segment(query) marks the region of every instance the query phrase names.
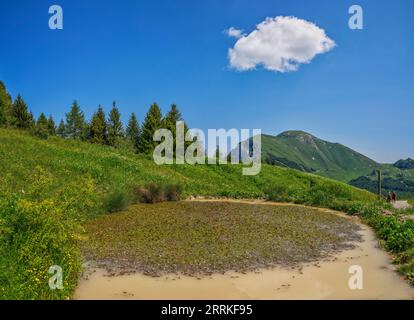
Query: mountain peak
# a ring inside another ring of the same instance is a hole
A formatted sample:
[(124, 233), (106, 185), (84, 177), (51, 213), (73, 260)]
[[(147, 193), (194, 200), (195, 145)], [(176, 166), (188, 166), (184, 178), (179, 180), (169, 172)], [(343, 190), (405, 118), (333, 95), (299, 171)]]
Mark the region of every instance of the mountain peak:
[(313, 145), (315, 144), (315, 140), (318, 140), (319, 139), (314, 136), (306, 132), (298, 130), (289, 130), (291, 131), (287, 131), (283, 132), (276, 137), (281, 138), (295, 139), (303, 143), (311, 144)]
[(298, 130), (287, 130), (289, 131), (285, 131), (279, 134), (278, 137), (293, 138), (297, 137), (301, 137), (305, 136), (315, 138), (313, 135), (304, 131)]

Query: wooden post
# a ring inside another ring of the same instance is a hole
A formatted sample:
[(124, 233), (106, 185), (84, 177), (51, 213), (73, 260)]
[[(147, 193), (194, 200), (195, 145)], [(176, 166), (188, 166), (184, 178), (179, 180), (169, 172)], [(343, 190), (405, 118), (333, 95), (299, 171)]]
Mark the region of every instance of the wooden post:
[(378, 196), (381, 201), (382, 198), (382, 192), (381, 177), (382, 179), (381, 174), (381, 170), (377, 170), (378, 180), (377, 188), (378, 192)]

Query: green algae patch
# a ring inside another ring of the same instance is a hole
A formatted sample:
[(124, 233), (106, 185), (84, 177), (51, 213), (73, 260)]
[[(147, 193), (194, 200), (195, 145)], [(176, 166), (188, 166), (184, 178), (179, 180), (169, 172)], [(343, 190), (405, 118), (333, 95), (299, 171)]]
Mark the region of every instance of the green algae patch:
[(348, 219), (331, 213), (308, 207), (291, 205), (250, 204), (221, 201), (185, 201), (154, 204), (142, 204), (131, 206), (125, 211), (116, 214), (103, 216), (90, 222), (86, 227), (90, 237), (83, 249), (86, 259), (114, 273), (142, 272), (149, 275), (157, 276), (168, 273), (180, 273), (190, 275), (205, 275), (230, 271), (243, 272), (276, 266), (287, 266), (294, 267), (306, 262), (317, 261), (335, 252), (353, 247), (354, 241), (360, 241), (359, 226)]

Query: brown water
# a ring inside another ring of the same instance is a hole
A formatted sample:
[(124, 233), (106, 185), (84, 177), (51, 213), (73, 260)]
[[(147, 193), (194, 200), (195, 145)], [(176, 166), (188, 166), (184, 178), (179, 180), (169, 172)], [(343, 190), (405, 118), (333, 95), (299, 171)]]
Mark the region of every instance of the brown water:
[[(171, 275), (156, 278), (138, 274), (108, 277), (104, 270), (87, 267), (85, 274), (90, 274), (82, 280), (75, 294), (75, 299), (414, 299), (414, 290), (394, 270), (386, 253), (377, 247), (377, 241), (372, 231), (367, 226), (362, 226), (363, 241), (354, 249), (343, 252), (328, 260), (304, 266), (302, 270), (294, 269), (278, 268), (245, 274), (235, 273), (228, 273), (224, 275), (215, 275), (198, 279), (194, 277)], [(360, 265), (363, 269), (363, 290), (351, 290), (348, 286), (350, 275), (348, 271), (351, 265)]]

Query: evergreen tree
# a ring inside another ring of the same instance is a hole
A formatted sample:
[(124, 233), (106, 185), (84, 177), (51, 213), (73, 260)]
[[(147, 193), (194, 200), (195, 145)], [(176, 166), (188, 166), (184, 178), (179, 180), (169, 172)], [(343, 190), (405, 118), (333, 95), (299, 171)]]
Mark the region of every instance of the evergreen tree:
[(20, 94), (18, 96), (13, 104), (13, 121), (12, 125), (13, 125), (18, 128), (23, 129), (29, 129), (33, 127), (33, 121), (34, 123), (33, 115), (29, 112), (26, 104)]
[(65, 124), (63, 120), (61, 120), (58, 127), (56, 132), (58, 136), (60, 136), (62, 138), (66, 138), (66, 128)]
[(34, 134), (35, 132), (35, 135), (41, 138), (46, 139), (48, 136), (48, 131), (49, 133), (48, 126), (48, 121), (46, 117), (43, 112), (42, 112), (36, 122), (35, 129)]
[(178, 121), (182, 121), (182, 117), (180, 112), (175, 104), (172, 104), (170, 109), (166, 115), (163, 120), (163, 128), (169, 129), (173, 134), (175, 139), (176, 127), (176, 122)]
[(29, 115), (29, 128), (34, 128), (35, 126), (36, 120), (35, 122), (35, 117), (34, 117), (32, 112), (30, 110)]
[(0, 105), (0, 126), (5, 126), (7, 122), (6, 117), (5, 111), (1, 104)]
[(107, 144), (107, 127), (104, 110), (100, 105), (97, 111), (93, 116), (89, 127), (89, 133), (88, 137), (90, 142), (92, 143), (101, 144)]
[(140, 135), (140, 130), (138, 122), (136, 117), (134, 113), (132, 113), (127, 126), (126, 131), (126, 136), (129, 141), (131, 141), (136, 151), (138, 151)]
[(142, 127), (141, 136), (139, 140), (138, 148), (138, 152), (143, 153), (149, 154), (152, 152), (156, 145), (153, 140), (153, 136), (156, 130), (160, 129), (162, 126), (162, 116), (161, 111), (159, 107), (156, 103), (153, 103), (150, 108), (143, 123)]
[(84, 139), (85, 135), (85, 131), (86, 125), (85, 121), (84, 114), (81, 110), (76, 100), (75, 100), (72, 105), (70, 112), (66, 114), (66, 125), (65, 127), (66, 131), (65, 133), (66, 137), (70, 138), (79, 139)]
[[(179, 121), (184, 121), (181, 114), (176, 105), (172, 104), (170, 109), (169, 111), (164, 118), (163, 121), (162, 127), (167, 129), (171, 131), (173, 135), (174, 141), (174, 153), (175, 155), (176, 143), (176, 123)], [(189, 131), (187, 124), (184, 122), (184, 139), (188, 129)], [(191, 144), (191, 141), (186, 141), (184, 145), (184, 148)]]
[(48, 134), (51, 135), (55, 135), (56, 133), (56, 128), (54, 120), (52, 116), (53, 115), (50, 115), (47, 121), (48, 125), (47, 126), (48, 130)]
[(10, 95), (7, 91), (5, 85), (0, 80), (0, 126), (5, 126), (9, 125), (12, 120), (12, 99)]
[(116, 102), (114, 100), (112, 109), (111, 109), (109, 114), (108, 129), (108, 144), (111, 146), (117, 146), (123, 136), (123, 131), (120, 112), (116, 106)]

